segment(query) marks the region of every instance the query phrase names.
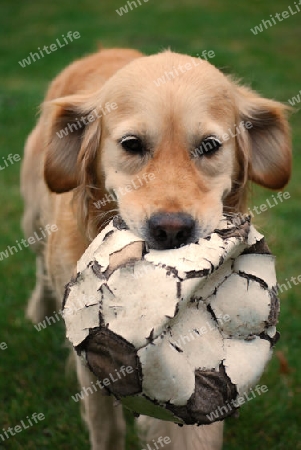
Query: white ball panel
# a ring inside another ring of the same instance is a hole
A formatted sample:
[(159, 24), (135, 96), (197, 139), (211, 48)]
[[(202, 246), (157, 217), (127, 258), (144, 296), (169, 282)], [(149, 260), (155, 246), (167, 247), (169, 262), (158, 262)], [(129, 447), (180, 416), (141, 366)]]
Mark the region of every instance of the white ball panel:
[(263, 371), (265, 366), (270, 358), (271, 354), (270, 344), (267, 340), (257, 337), (250, 341), (231, 339), (226, 339), (224, 344), (225, 352), (225, 357), (224, 364), (227, 375), (229, 376), (232, 382), (237, 385), (239, 395), (243, 395), (252, 386), (257, 382)]
[(263, 254), (244, 254), (246, 255), (241, 255), (235, 260), (234, 265), (234, 271), (237, 273), (241, 272), (246, 274), (251, 275), (263, 280), (268, 286), (271, 289), (276, 286), (277, 282), (276, 278), (275, 263), (275, 258), (273, 255)]
[(179, 352), (165, 339), (158, 338), (155, 342), (139, 350), (138, 355), (142, 366), (143, 378), (142, 383), (143, 391), (147, 396), (160, 402), (170, 402), (176, 405), (185, 405), (193, 393), (195, 388), (195, 380), (194, 371), (187, 362), (185, 355)]
[(231, 320), (221, 325), (221, 330), (231, 336), (247, 336), (250, 334), (260, 334), (266, 327), (265, 321), (267, 321), (270, 313), (270, 306), (271, 300), (268, 291), (263, 289), (260, 284), (252, 280), (248, 280), (236, 274), (232, 274), (219, 288), (215, 295), (211, 296), (208, 300), (215, 314), (219, 317), (226, 314), (229, 315)]
[(89, 328), (99, 327), (99, 304), (96, 304), (83, 309), (78, 310), (68, 315), (67, 311), (64, 312), (64, 319), (66, 324), (67, 332), (67, 337), (72, 343), (75, 346), (79, 345), (89, 334)]
[(120, 230), (117, 232), (113, 233), (109, 236), (105, 240), (94, 255), (95, 260), (101, 265), (104, 271), (109, 267), (110, 261), (110, 256), (115, 253), (121, 250), (128, 245), (135, 242), (143, 242), (143, 240), (136, 236), (128, 230)]
[(122, 268), (115, 271), (108, 280), (108, 287), (110, 291), (109, 297), (103, 288), (102, 312), (105, 323), (108, 323), (110, 330), (121, 336), (138, 348), (142, 347), (148, 343), (148, 339), (153, 329), (153, 336), (155, 337), (162, 333), (168, 323), (170, 317), (174, 317), (179, 299), (177, 296), (177, 282), (179, 281), (172, 276), (167, 276), (166, 269), (153, 266), (153, 270), (146, 271), (141, 284), (133, 277), (129, 277), (124, 275), (126, 268)]
[(184, 353), (187, 363), (191, 366), (192, 370), (201, 369), (209, 370), (213, 368), (217, 370), (223, 358), (223, 340), (215, 320), (214, 320), (204, 304), (200, 303), (197, 310), (193, 303), (180, 312), (170, 323), (171, 329), (162, 339), (167, 340)]
[(81, 272), (82, 271), (86, 268), (87, 264), (88, 263), (94, 259), (94, 254), (96, 253), (103, 242), (103, 240), (108, 233), (117, 231), (116, 230), (114, 226), (112, 220), (96, 237), (91, 243), (77, 263), (77, 272)]

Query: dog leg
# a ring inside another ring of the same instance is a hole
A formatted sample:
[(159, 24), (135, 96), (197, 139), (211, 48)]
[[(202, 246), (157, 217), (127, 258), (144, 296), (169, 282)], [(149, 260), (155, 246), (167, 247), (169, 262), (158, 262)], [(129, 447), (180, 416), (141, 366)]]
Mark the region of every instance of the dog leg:
[[(78, 356), (76, 359), (78, 378), (84, 394), (83, 403), (83, 417), (87, 424), (89, 429), (91, 445), (92, 450), (125, 450), (125, 437), (126, 427), (121, 405), (114, 406), (114, 399), (110, 396), (103, 395), (103, 390), (96, 385), (97, 379), (82, 363)], [(97, 386), (97, 391), (90, 386)]]
[(151, 445), (154, 439), (156, 443), (159, 437), (170, 439), (170, 443), (165, 446), (170, 450), (218, 450), (222, 449), (223, 437), (223, 422), (216, 422), (210, 425), (200, 426), (188, 426), (180, 427), (170, 422), (157, 420), (149, 417), (141, 416), (138, 420), (138, 426), (140, 430), (140, 434), (146, 446), (147, 442)]
[[(50, 222), (50, 217), (47, 217), (50, 212), (49, 194), (43, 179), (43, 155), (41, 150), (42, 142), (38, 127), (36, 127), (28, 137), (25, 145), (24, 154), (24, 158), (22, 162), (21, 179), (21, 191), (24, 201), (24, 211), (22, 221), (22, 226), (26, 239), (33, 237), (35, 232), (40, 234), (40, 228)], [(26, 316), (35, 323), (42, 321), (46, 315), (52, 314), (57, 307), (54, 293), (48, 279), (44, 255), (47, 243), (36, 238), (34, 244), (30, 245), (31, 250), (36, 253), (36, 285), (29, 300), (26, 312)]]
[(56, 303), (55, 296), (49, 284), (45, 269), (44, 259), (42, 255), (38, 255), (36, 258), (36, 284), (34, 289), (28, 302), (26, 311), (26, 315), (33, 323), (37, 323), (43, 321), (46, 315), (51, 315), (57, 308)]

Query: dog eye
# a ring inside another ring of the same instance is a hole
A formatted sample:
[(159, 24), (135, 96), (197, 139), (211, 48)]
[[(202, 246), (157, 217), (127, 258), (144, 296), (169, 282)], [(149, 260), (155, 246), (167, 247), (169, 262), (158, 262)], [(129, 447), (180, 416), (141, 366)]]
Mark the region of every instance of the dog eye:
[(141, 154), (141, 155), (145, 152), (145, 148), (141, 139), (135, 136), (133, 136), (129, 135), (124, 137), (120, 140), (120, 144), (123, 148), (126, 151), (133, 154)]
[(206, 156), (210, 156), (214, 154), (222, 146), (222, 142), (215, 136), (207, 136), (202, 142), (200, 146), (193, 151), (193, 156), (195, 157)]

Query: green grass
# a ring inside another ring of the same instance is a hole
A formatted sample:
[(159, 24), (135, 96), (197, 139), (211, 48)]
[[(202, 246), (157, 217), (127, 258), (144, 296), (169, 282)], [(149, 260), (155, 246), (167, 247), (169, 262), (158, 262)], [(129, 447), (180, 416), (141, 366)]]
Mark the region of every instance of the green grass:
[[(124, 4), (125, 0), (75, 2), (70, 0), (45, 2), (36, 0), (17, 2), (2, 0), (0, 24), (0, 161), (10, 153), (22, 154), (24, 141), (35, 122), (37, 110), (49, 82), (59, 71), (74, 59), (95, 50), (100, 43), (104, 46), (135, 47), (149, 54), (168, 47), (174, 50), (195, 55), (205, 49), (215, 51), (214, 64), (228, 72), (235, 73), (263, 95), (286, 102), (301, 90), (300, 27), (301, 13), (294, 15), (254, 37), (249, 28), (294, 4), (283, 0), (243, 2), (215, 0), (151, 0), (120, 18), (114, 10)], [(0, 263), (0, 342), (7, 342), (8, 348), (0, 351), (0, 390), (1, 396), (0, 429), (16, 425), (34, 412), (45, 413), (45, 420), (0, 444), (0, 449), (12, 450), (27, 449), (88, 449), (88, 436), (79, 414), (79, 406), (69, 398), (78, 390), (75, 376), (66, 374), (65, 361), (69, 353), (64, 343), (64, 331), (61, 322), (39, 332), (23, 317), (26, 301), (34, 284), (34, 257), (27, 248)], [(242, 407), (239, 419), (227, 420), (224, 450), (250, 449), (263, 450), (290, 450), (301, 449), (301, 368), (300, 359), (301, 325), (300, 285), (281, 294), (282, 306), (279, 327), (282, 336), (276, 350), (286, 357), (288, 364), (288, 373), (281, 372), (278, 358), (274, 356), (261, 381), (269, 387), (268, 393)], [(300, 179), (301, 155), (299, 151), (301, 143), (300, 114), (297, 110), (291, 117), (294, 147), (294, 173), (288, 188), (292, 198), (258, 217), (258, 222), (277, 258), (278, 279), (281, 284), (289, 277), (300, 275), (301, 239)], [(0, 252), (22, 238), (20, 227), (22, 204), (19, 193), (19, 162), (0, 172), (1, 233), (0, 238)], [(80, 32), (82, 38), (22, 69), (18, 62), (40, 47), (50, 44), (70, 30)], [(259, 205), (271, 196), (271, 192), (256, 188), (252, 200), (252, 205)], [(128, 432), (127, 450), (139, 450), (132, 424)], [(128, 416), (128, 423), (133, 423), (132, 417)]]

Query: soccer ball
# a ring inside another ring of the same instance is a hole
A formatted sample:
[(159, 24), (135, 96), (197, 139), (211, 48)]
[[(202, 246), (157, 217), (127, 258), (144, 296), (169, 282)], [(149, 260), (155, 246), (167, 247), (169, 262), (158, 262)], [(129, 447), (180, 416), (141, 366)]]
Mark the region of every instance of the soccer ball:
[(264, 241), (264, 237), (251, 225), (249, 215), (224, 215), (217, 230), (197, 242), (175, 249), (161, 251), (149, 249), (144, 241), (130, 232), (120, 218), (116, 217), (94, 240), (78, 262), (77, 275), (66, 287), (63, 312), (68, 338), (94, 374), (101, 380), (102, 386), (135, 413), (147, 415), (181, 424), (207, 424), (233, 414), (239, 406), (235, 401), (249, 391), (259, 379), (271, 354), (271, 349), (279, 337), (276, 328), (279, 310), (276, 286), (275, 261)]

